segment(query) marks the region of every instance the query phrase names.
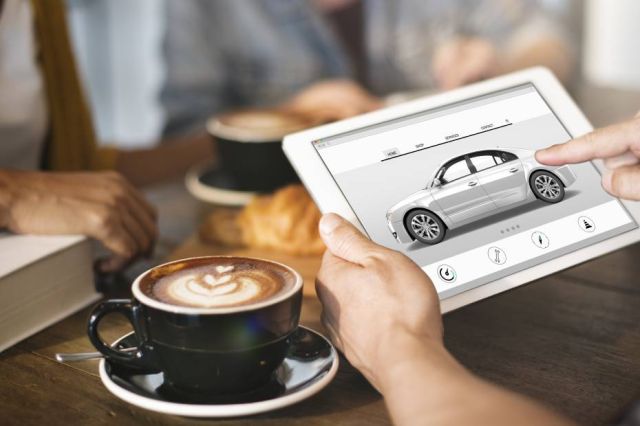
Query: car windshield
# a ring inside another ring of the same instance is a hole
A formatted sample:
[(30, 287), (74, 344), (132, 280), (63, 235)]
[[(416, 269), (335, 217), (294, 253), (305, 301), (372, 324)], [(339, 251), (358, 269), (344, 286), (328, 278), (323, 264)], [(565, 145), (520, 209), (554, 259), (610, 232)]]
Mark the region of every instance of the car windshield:
[(472, 174), (470, 170), (465, 159), (459, 159), (445, 167), (445, 169), (441, 176), (439, 176), (443, 184), (449, 183), (469, 175)]
[(469, 170), (463, 157), (459, 157), (446, 163), (438, 169), (434, 176), (428, 184), (427, 189), (435, 186), (435, 183), (438, 179), (442, 185), (465, 176), (471, 173)]

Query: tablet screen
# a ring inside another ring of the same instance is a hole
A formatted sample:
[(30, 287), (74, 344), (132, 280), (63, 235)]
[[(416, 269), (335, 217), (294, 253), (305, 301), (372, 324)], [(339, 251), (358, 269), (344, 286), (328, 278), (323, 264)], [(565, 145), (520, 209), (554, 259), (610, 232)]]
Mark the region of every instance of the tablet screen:
[(461, 102), (422, 112), (313, 142), (314, 147), (369, 237), (380, 244), (403, 252), (424, 269), (433, 281), (442, 299), (638, 227), (621, 203), (602, 190), (600, 174), (592, 163), (555, 167), (539, 164), (533, 156), (536, 149), (567, 141), (571, 136), (532, 83)]

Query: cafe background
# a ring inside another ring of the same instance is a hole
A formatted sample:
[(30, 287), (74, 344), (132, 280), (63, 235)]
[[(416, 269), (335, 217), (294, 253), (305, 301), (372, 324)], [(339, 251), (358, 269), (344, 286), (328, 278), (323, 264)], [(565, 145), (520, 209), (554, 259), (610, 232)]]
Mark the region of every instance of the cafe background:
[[(168, 0), (67, 0), (74, 45), (89, 97), (99, 138), (104, 143), (117, 144), (122, 147), (135, 148), (152, 146), (160, 137), (163, 124), (163, 112), (159, 99), (164, 76), (162, 45), (165, 26), (165, 7)], [(584, 109), (581, 98), (601, 97), (599, 89), (623, 92), (623, 100), (633, 101), (636, 91), (640, 92), (640, 56), (627, 54), (634, 49), (637, 36), (635, 23), (640, 15), (640, 2), (633, 0), (539, 0), (543, 5), (563, 22), (577, 55), (577, 65), (568, 87)], [(157, 251), (159, 257), (166, 254), (178, 242), (190, 234), (207, 207), (197, 202), (186, 193), (178, 181), (170, 190), (166, 187), (148, 190), (148, 196), (160, 206), (160, 227), (162, 236)], [(165, 197), (180, 197), (180, 203), (161, 203)], [(591, 89), (585, 94), (581, 92), (585, 86)], [(175, 206), (167, 212), (163, 205)], [(609, 116), (617, 118), (613, 112)]]
[[(492, 382), (548, 404), (582, 424), (610, 424), (615, 416), (628, 411), (629, 403), (638, 398), (640, 343), (638, 330), (640, 295), (637, 290), (640, 246), (637, 244), (451, 313), (444, 317), (446, 347), (471, 371)], [(75, 47), (101, 141), (131, 148), (150, 146), (157, 142), (164, 117), (158, 99), (164, 76), (161, 51), (164, 29), (164, 8), (169, 0), (67, 0)], [(55, 354), (94, 351), (85, 332), (90, 306), (5, 350), (0, 367), (1, 424), (107, 424), (187, 424), (194, 420), (163, 415), (125, 403), (107, 391), (99, 378), (96, 360), (61, 364), (55, 362)], [(564, 22), (578, 60), (575, 74), (569, 81), (569, 90), (594, 125), (600, 126), (630, 117), (640, 109), (640, 57), (636, 53), (640, 3), (636, 0), (543, 0), (544, 5)], [(294, 266), (306, 279), (301, 324), (320, 330), (320, 307), (312, 287), (320, 258), (249, 248), (227, 248), (203, 240), (196, 230), (214, 207), (189, 195), (182, 179), (144, 188), (145, 194), (159, 210), (160, 237), (154, 257), (134, 264), (122, 281), (122, 290), (144, 269), (164, 261), (196, 256), (232, 253), (273, 259)], [(239, 420), (235, 424), (370, 424), (390, 424), (382, 398), (354, 368), (343, 362), (331, 387), (308, 400), (284, 410)], [(127, 320), (113, 315), (100, 331), (105, 342), (113, 342), (131, 330)]]
[[(161, 52), (164, 27), (164, 8), (166, 0), (68, 0), (70, 7), (70, 18), (76, 51), (89, 92), (99, 135), (102, 141), (115, 141), (125, 147), (150, 146), (160, 136), (163, 114), (158, 98), (164, 74)], [(637, 34), (635, 23), (640, 15), (640, 4), (633, 0), (540, 0), (546, 8), (561, 17), (572, 37), (579, 60), (576, 78), (603, 86), (632, 87), (640, 90), (640, 57), (631, 54)]]

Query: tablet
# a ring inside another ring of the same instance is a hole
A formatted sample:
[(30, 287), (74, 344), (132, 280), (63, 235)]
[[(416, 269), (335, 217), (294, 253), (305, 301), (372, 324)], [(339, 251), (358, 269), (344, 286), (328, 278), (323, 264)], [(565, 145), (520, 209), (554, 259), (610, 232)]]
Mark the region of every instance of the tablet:
[(640, 216), (640, 204), (616, 199), (602, 190), (599, 161), (552, 168), (536, 162), (534, 155), (536, 149), (563, 142), (593, 130), (590, 124), (551, 72), (543, 68), (533, 68), (287, 136), (283, 143), (285, 153), (322, 212), (335, 212), (348, 219), (375, 242), (406, 254), (428, 274), (437, 289), (443, 313), (515, 287), (637, 241), (640, 237), (637, 221)]

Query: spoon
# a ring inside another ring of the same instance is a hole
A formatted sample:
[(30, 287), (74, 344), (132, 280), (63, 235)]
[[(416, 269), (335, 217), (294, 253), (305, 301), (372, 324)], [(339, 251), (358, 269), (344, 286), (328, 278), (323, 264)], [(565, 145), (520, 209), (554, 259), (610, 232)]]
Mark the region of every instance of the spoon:
[[(88, 360), (103, 358), (103, 354), (99, 352), (84, 352), (82, 353), (55, 353), (55, 360), (61, 363), (81, 361)], [(119, 351), (124, 352), (132, 352), (137, 351), (137, 347), (133, 347), (129, 348), (120, 349)]]

